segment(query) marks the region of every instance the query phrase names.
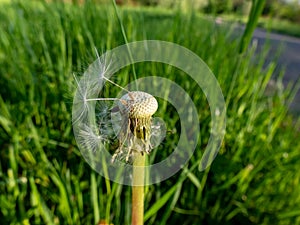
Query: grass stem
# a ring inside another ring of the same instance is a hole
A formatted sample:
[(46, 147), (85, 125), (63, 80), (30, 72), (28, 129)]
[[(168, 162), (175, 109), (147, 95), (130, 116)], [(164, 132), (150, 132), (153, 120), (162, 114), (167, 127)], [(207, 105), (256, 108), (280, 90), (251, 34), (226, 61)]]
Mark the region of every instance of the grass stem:
[(250, 14), (248, 18), (248, 21), (244, 32), (240, 43), (239, 53), (244, 53), (247, 49), (251, 40), (253, 33), (256, 27), (260, 16), (264, 7), (266, 0), (252, 0), (252, 4)]
[[(118, 10), (117, 5), (115, 0), (112, 0), (113, 6), (119, 23), (122, 34), (124, 41), (127, 46), (128, 53), (130, 58), (131, 62), (133, 62), (133, 59), (131, 51), (129, 47), (128, 46), (128, 42), (129, 44), (126, 33), (121, 16)], [(134, 63), (131, 64), (134, 80), (134, 81), (137, 80), (136, 70), (135, 69)], [(138, 90), (138, 84), (135, 82), (136, 89)]]

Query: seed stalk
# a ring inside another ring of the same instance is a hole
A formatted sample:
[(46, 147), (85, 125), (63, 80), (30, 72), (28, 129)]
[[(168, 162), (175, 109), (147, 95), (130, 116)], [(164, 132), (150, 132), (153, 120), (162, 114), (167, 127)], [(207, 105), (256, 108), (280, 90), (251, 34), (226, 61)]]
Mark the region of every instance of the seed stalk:
[(145, 166), (145, 161), (146, 155), (138, 152), (134, 152), (133, 155), (133, 166), (134, 164), (133, 171), (133, 176), (132, 197), (132, 225), (143, 225), (144, 215), (144, 185), (145, 172), (143, 167)]

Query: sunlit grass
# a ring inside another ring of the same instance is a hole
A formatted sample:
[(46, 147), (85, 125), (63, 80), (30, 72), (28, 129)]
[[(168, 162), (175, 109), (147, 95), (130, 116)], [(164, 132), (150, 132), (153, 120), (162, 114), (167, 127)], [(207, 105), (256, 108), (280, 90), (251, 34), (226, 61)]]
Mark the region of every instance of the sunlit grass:
[(10, 0), (0, 0), (0, 4), (5, 3), (10, 3), (12, 1)]

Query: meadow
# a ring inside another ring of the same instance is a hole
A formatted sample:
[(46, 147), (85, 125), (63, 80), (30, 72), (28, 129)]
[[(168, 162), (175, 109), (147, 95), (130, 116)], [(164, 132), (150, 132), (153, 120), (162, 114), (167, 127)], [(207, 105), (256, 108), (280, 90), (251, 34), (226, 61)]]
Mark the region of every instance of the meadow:
[[(128, 42), (149, 39), (174, 42), (191, 50), (201, 57), (212, 70), (221, 86), (227, 106), (227, 129), (220, 152), (210, 167), (199, 172), (197, 163), (210, 135), (210, 111), (205, 97), (192, 79), (180, 76), (183, 72), (169, 66), (156, 63), (138, 63), (135, 68), (137, 77), (161, 75), (176, 82), (190, 94), (196, 105), (201, 123), (200, 139), (195, 153), (184, 169), (166, 181), (145, 187), (145, 224), (223, 224), (277, 224), (281, 225), (300, 224), (300, 165), (299, 118), (289, 114), (288, 108), (298, 88), (293, 85), (284, 88), (282, 81), (283, 73), (276, 77), (272, 76), (277, 67), (276, 56), (265, 66), (268, 45), (260, 54), (255, 54), (255, 42), (243, 53), (239, 53), (239, 38), (232, 39), (233, 26), (228, 26), (221, 28), (213, 22), (191, 12), (187, 13), (156, 8), (139, 8), (121, 7), (119, 11)], [(96, 59), (95, 46), (101, 53), (125, 43), (120, 24), (114, 8), (110, 5), (43, 3), (35, 1), (15, 1), (1, 5), (0, 10), (0, 216), (0, 224), (97, 224), (101, 219), (113, 224), (131, 224), (131, 188), (107, 180), (92, 170), (83, 158), (76, 144), (72, 130), (72, 100), (76, 86), (73, 74), (81, 75), (88, 65)], [(180, 130), (178, 118), (166, 103), (157, 112), (166, 122), (169, 131), (161, 149), (172, 149), (178, 139), (176, 130)], [(132, 81), (132, 66), (121, 70), (116, 81), (123, 86)], [(159, 157), (164, 158), (168, 152), (160, 151)], [(115, 95), (115, 91), (103, 94)], [(272, 78), (272, 88), (268, 84)]]

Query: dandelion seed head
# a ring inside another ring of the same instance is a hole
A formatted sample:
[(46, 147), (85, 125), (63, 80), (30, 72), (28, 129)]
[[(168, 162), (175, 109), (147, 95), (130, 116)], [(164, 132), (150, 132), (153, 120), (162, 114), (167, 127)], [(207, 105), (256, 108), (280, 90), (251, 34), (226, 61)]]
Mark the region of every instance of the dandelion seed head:
[(122, 96), (118, 104), (119, 107), (121, 112), (125, 114), (130, 118), (143, 118), (150, 117), (156, 112), (158, 108), (158, 104), (156, 99), (151, 95), (147, 93), (140, 91), (132, 91)]
[[(120, 160), (125, 157), (126, 162), (129, 162), (135, 152), (149, 154), (154, 145), (151, 145), (150, 139), (151, 137), (151, 127), (152, 115), (158, 110), (158, 103), (152, 95), (141, 91), (130, 91), (110, 79), (114, 71), (114, 62), (111, 58), (101, 57), (96, 52), (97, 56), (96, 62), (90, 66), (85, 72), (83, 76), (80, 80), (75, 77), (75, 80), (78, 87), (74, 98), (73, 107), (73, 123), (76, 129), (75, 130), (79, 144), (84, 150), (101, 151), (106, 148), (110, 151), (116, 150), (112, 158), (112, 162), (117, 156)], [(104, 97), (99, 97), (102, 89), (106, 83), (118, 88), (127, 93), (120, 98)], [(112, 101), (117, 104), (112, 109)], [(95, 111), (95, 106), (98, 109)]]

